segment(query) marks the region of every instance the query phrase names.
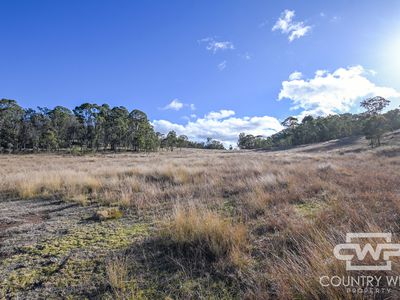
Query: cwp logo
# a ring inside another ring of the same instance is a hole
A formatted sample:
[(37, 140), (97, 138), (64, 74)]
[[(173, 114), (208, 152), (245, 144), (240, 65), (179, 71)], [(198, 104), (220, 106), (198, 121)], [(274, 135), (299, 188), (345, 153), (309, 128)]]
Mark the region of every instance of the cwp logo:
[[(395, 256), (400, 256), (400, 244), (395, 244), (391, 243), (392, 233), (346, 233), (346, 243), (336, 245), (333, 252), (335, 257), (340, 260), (346, 260), (346, 270), (349, 271), (353, 270), (357, 271), (364, 270), (372, 271), (391, 270), (391, 264), (390, 257)], [(366, 257), (368, 253), (377, 264), (372, 265), (358, 264), (354, 264), (353, 259), (356, 255), (358, 261), (362, 262)], [(384, 243), (377, 243), (375, 248), (369, 243), (365, 243), (363, 248), (360, 243), (361, 239), (379, 239), (380, 241), (384, 240)], [(342, 254), (341, 251), (349, 250), (345, 253), (354, 252), (356, 254)], [(353, 242), (354, 238), (358, 240), (358, 243)], [(383, 254), (381, 259), (382, 252)]]

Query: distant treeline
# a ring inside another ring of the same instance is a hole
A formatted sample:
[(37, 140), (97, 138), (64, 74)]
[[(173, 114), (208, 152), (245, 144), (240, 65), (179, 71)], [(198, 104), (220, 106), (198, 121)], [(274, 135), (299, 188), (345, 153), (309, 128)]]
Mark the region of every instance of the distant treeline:
[(135, 151), (155, 151), (161, 148), (172, 150), (176, 147), (215, 149), (224, 149), (223, 144), (210, 138), (205, 142), (198, 142), (190, 141), (185, 135), (177, 136), (175, 132), (171, 131), (166, 135), (156, 132), (144, 112), (135, 109), (130, 112), (123, 106), (111, 107), (106, 104), (101, 105), (86, 103), (76, 107), (72, 111), (65, 107), (57, 106), (53, 109), (39, 107), (35, 110), (30, 108), (26, 109), (22, 108), (15, 100), (0, 99), (0, 152), (45, 151), (67, 150), (72, 151), (128, 150)]
[(300, 123), (296, 117), (288, 117), (282, 123), (285, 129), (269, 137), (258, 136), (242, 133), (239, 135), (238, 146), (242, 149), (274, 149), (287, 148), (293, 146), (320, 142), (347, 137), (364, 135), (370, 140), (371, 146), (379, 146), (381, 135), (387, 131), (392, 131), (400, 128), (400, 110), (396, 109), (389, 111), (384, 114), (380, 114), (383, 108), (389, 104), (388, 100), (378, 96), (373, 98), (368, 99), (362, 102), (361, 106), (367, 110), (364, 114), (352, 114), (348, 113), (339, 115), (332, 115), (325, 117), (319, 117), (315, 118), (311, 116), (304, 117)]
[[(224, 149), (223, 143), (208, 137), (205, 142), (190, 141), (186, 135), (177, 136), (176, 132), (172, 131), (165, 135), (155, 131), (144, 112), (135, 109), (130, 112), (123, 106), (111, 107), (106, 104), (101, 105), (85, 103), (72, 110), (58, 105), (53, 109), (39, 107), (35, 110), (30, 108), (26, 109), (22, 108), (15, 100), (0, 99), (0, 152), (49, 151), (67, 150), (73, 152), (117, 150), (134, 151), (156, 151), (161, 148), (171, 150), (178, 148)], [(379, 96), (362, 101), (361, 106), (367, 110), (363, 114), (352, 114), (332, 115), (325, 117), (319, 117), (305, 116), (300, 123), (295, 117), (288, 117), (282, 123), (285, 129), (269, 137), (257, 136), (243, 133), (239, 135), (238, 146), (242, 149), (277, 149), (353, 136), (365, 135), (370, 141), (372, 146), (379, 146), (381, 137), (384, 132), (400, 128), (400, 109), (395, 109), (382, 114), (380, 113), (390, 102), (387, 100)]]

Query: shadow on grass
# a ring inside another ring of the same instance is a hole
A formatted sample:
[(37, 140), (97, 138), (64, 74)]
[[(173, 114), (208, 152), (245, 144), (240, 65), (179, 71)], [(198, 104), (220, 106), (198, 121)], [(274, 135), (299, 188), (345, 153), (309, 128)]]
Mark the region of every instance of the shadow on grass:
[(227, 266), (223, 266), (219, 260), (209, 252), (200, 251), (195, 246), (189, 245), (180, 245), (164, 239), (158, 238), (151, 238), (139, 244), (132, 245), (129, 249), (120, 254), (125, 257), (129, 263), (130, 273), (141, 289), (144, 295), (151, 299), (170, 297), (180, 299), (196, 299), (200, 298), (229, 299), (239, 299), (244, 288), (234, 268)]

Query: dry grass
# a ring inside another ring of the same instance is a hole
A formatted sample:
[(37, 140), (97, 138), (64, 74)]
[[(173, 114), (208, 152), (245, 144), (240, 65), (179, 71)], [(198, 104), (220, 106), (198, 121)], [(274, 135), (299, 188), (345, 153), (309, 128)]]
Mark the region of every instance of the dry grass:
[(212, 260), (227, 259), (237, 267), (243, 267), (246, 261), (244, 252), (247, 247), (248, 236), (246, 227), (242, 224), (235, 224), (225, 219), (216, 213), (204, 208), (201, 209), (191, 206), (187, 209), (180, 207), (175, 208), (174, 214), (171, 220), (166, 223), (161, 230), (161, 235), (165, 238), (174, 243), (179, 247), (185, 249), (190, 248), (196, 252), (201, 256), (208, 256)]
[(115, 258), (107, 262), (106, 269), (107, 274), (109, 283), (115, 293), (126, 290), (127, 286), (127, 283), (129, 279), (127, 261), (122, 258)]
[(136, 283), (133, 279), (130, 278), (129, 271), (129, 262), (125, 258), (117, 257), (113, 257), (113, 259), (107, 262), (106, 267), (106, 271), (108, 282), (112, 290), (114, 299), (123, 300), (137, 300), (146, 299), (141, 291), (137, 288)]
[[(3, 195), (26, 198), (55, 197), (86, 203), (93, 201), (122, 206), (144, 215), (154, 222), (165, 220), (160, 225), (163, 229), (154, 231), (153, 238), (169, 241), (169, 251), (175, 251), (186, 257), (181, 261), (174, 256), (174, 261), (188, 278), (194, 281), (190, 264), (196, 265), (196, 260), (212, 257), (215, 265), (221, 262), (231, 267), (229, 273), (223, 268), (216, 268), (218, 277), (228, 285), (235, 283), (234, 296), (252, 298), (310, 299), (351, 297), (342, 290), (333, 288), (325, 289), (319, 285), (319, 276), (333, 274), (338, 275), (345, 274), (344, 264), (334, 259), (332, 251), (335, 244), (344, 242), (346, 232), (392, 232), (398, 240), (400, 213), (400, 157), (391, 149), (391, 155), (382, 155), (384, 148), (356, 153), (349, 150), (320, 153), (303, 149), (272, 153), (254, 152), (228, 152), (185, 150), (171, 153), (100, 155), (77, 157), (48, 155), (26, 156), (0, 156), (0, 191)], [(210, 296), (201, 288), (199, 292), (185, 294), (181, 288), (173, 289), (171, 281), (180, 280), (176, 272), (165, 276), (160, 289), (168, 287), (168, 295), (178, 295), (184, 298)], [(109, 265), (108, 270), (111, 286), (122, 290), (124, 272), (123, 267)], [(209, 278), (204, 269), (199, 276)], [(394, 263), (393, 274), (400, 270)], [(176, 286), (188, 285), (186, 281)], [(241, 271), (245, 265), (245, 277)], [(151, 272), (151, 267), (143, 268)]]

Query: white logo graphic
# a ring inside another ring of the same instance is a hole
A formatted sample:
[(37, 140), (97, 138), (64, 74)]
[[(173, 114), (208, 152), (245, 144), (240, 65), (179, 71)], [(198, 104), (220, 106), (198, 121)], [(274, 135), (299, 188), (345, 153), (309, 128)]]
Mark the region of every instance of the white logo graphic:
[[(346, 243), (336, 245), (333, 252), (335, 257), (340, 260), (346, 260), (346, 270), (349, 271), (353, 270), (358, 271), (362, 270), (369, 271), (391, 270), (391, 264), (390, 257), (395, 256), (400, 256), (400, 244), (395, 244), (391, 243), (392, 233), (346, 233)], [(341, 250), (354, 250), (358, 261), (363, 261), (368, 253), (369, 253), (374, 261), (381, 260), (381, 254), (383, 250), (383, 260), (386, 264), (366, 265), (356, 265), (352, 264), (352, 259), (354, 258), (354, 254), (341, 254)], [(386, 243), (377, 243), (375, 250), (370, 243), (366, 243), (362, 249), (360, 243), (352, 243), (352, 239), (361, 239), (366, 238), (372, 239), (375, 238), (380, 239), (384, 239)]]

